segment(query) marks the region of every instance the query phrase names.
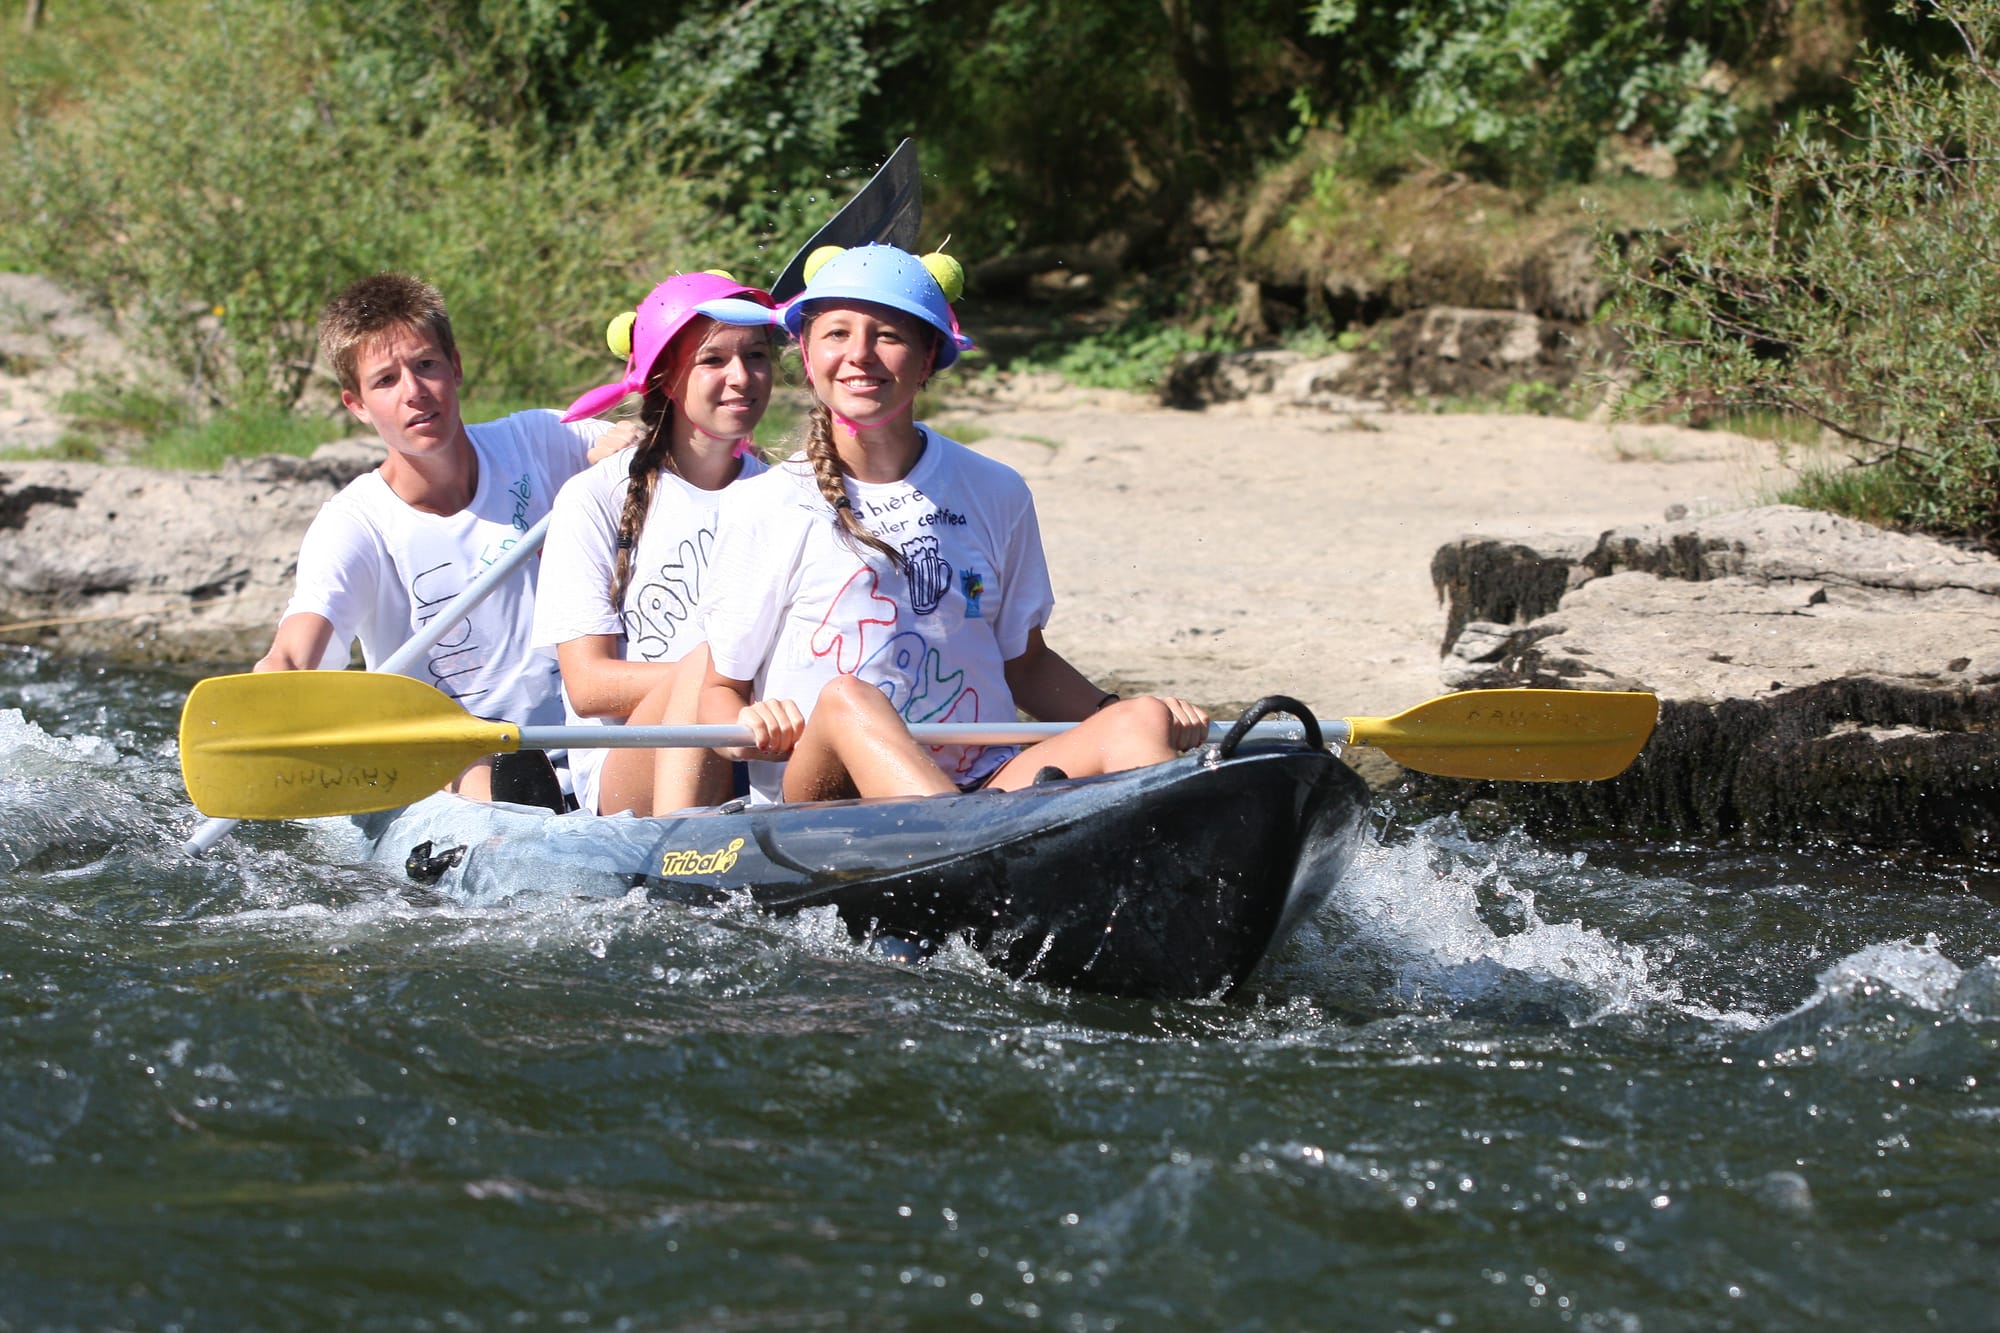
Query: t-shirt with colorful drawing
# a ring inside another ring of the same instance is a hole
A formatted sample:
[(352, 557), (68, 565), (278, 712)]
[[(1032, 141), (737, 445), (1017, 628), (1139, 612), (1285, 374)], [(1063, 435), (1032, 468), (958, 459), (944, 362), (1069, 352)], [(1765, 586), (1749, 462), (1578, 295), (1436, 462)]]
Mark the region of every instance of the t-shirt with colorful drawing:
[[(534, 613), (533, 643), (548, 654), (564, 643), (591, 635), (619, 635), (619, 654), (625, 659), (667, 663), (678, 661), (702, 641), (695, 619), (716, 534), (720, 491), (705, 491), (666, 471), (658, 478), (633, 554), (622, 606), (613, 606), (610, 589), (619, 523), (627, 496), (631, 454), (622, 452), (602, 460), (564, 484), (554, 503)], [(606, 749), (581, 748), (570, 751), (570, 767), (580, 808), (594, 813)], [(625, 720), (577, 714), (564, 690), (564, 705), (570, 725), (614, 724)], [(745, 456), (738, 482), (768, 470), (760, 458)]]
[[(1025, 651), (1031, 631), (1045, 625), (1054, 604), (1032, 498), (1019, 473), (925, 428), (926, 448), (906, 478), (881, 485), (846, 479), (847, 494), (860, 521), (904, 555), (903, 567), (842, 533), (802, 454), (723, 493), (720, 531), (702, 616), (714, 663), (722, 676), (752, 682), (755, 698), (793, 699), (808, 714), (823, 685), (837, 673), (853, 674), (882, 688), (908, 722), (1014, 722), (1018, 714), (1002, 668)], [(1016, 751), (1009, 747), (953, 746), (933, 750), (945, 773), (962, 784), (985, 778)], [(751, 764), (752, 789), (760, 799), (777, 800), (783, 765)]]
[[(466, 508), (450, 516), (422, 512), (400, 500), (375, 470), (357, 478), (322, 506), (302, 541), (295, 590), (284, 614), (318, 613), (334, 627), (324, 667), (345, 667), (357, 637), (371, 670), (419, 632), (444, 604), (469, 585), (547, 513), (560, 485), (587, 465), (590, 443), (608, 426), (595, 420), (564, 425), (554, 411), (536, 410), (466, 427), (479, 464), (475, 494)], [(524, 573), (490, 594), (416, 666), (403, 673), (434, 685), (478, 717), (527, 725), (548, 725), (562, 722), (555, 662), (530, 648), (536, 577), (532, 560)]]

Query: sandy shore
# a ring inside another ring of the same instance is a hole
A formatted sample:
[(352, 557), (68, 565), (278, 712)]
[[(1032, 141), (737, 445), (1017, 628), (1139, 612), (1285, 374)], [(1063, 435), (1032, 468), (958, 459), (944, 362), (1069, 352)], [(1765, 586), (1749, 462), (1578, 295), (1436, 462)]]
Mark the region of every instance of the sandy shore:
[(1768, 500), (1782, 473), (1773, 448), (1742, 437), (1668, 427), (1607, 425), (1534, 417), (1475, 415), (1280, 416), (1237, 405), (1183, 413), (1120, 394), (957, 397), (931, 417), (942, 428), (965, 424), (989, 432), (975, 446), (1021, 470), (1035, 490), (1058, 601), (1049, 640), (1087, 673), (1128, 687), (1180, 693), (1221, 712), (1273, 691), (1294, 694), (1328, 716), (1393, 713), (1439, 692), (1438, 658), (1444, 618), (1428, 576), (1432, 555), (1454, 537), (1527, 531), (1597, 533), (1616, 525), (1657, 521), (1675, 504), (1698, 516)]

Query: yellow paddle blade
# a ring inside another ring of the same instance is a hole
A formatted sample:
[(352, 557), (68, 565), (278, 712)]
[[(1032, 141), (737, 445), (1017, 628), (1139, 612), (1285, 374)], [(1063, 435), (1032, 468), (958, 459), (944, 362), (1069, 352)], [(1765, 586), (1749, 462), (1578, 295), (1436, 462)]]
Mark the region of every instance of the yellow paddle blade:
[(1658, 716), (1658, 699), (1653, 694), (1536, 689), (1473, 690), (1439, 697), (1390, 718), (1349, 718), (1352, 743), (1375, 747), (1406, 768), (1442, 776), (1522, 781), (1585, 781), (1614, 777), (1631, 764), (1650, 736)]
[(402, 806), (444, 788), (474, 759), (518, 749), (518, 727), (474, 718), (433, 687), (401, 675), (334, 671), (305, 671), (230, 675), (204, 679), (190, 692), (180, 723), (182, 774), (193, 804), (205, 815), (241, 819), (283, 819), (359, 813)]

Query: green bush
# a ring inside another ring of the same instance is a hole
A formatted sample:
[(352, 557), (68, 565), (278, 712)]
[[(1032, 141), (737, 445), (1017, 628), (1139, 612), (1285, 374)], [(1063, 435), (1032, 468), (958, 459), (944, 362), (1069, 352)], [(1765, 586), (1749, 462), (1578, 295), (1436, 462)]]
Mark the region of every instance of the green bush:
[(1739, 53), (1753, 42), (1763, 15), (1736, 0), (1700, 0), (1670, 7), (1639, 0), (1400, 0), (1396, 5), (1357, 0), (1308, 0), (1306, 9), (1312, 33), (1341, 42), (1346, 62), (1358, 67), (1339, 93), (1348, 108), (1374, 105), (1378, 117), (1408, 117), (1416, 128), (1451, 138), (1443, 165), (1472, 167), (1490, 178), (1516, 183), (1590, 179), (1611, 136), (1618, 133), (1645, 140), (1690, 163), (1710, 162), (1736, 139), (1736, 108), (1725, 81), (1710, 75), (1719, 42)]
[(1154, 389), (1183, 353), (1231, 350), (1236, 344), (1218, 335), (1199, 333), (1185, 326), (1141, 319), (1099, 334), (1090, 335), (1066, 344), (1047, 344), (1037, 348), (1029, 363), (1055, 371), (1079, 386), (1137, 391)]
[(1887, 471), (1904, 484), (1869, 491), (1888, 495), (1895, 520), (1940, 533), (2000, 542), (2000, 272), (1993, 245), (2000, 229), (2000, 78), (1991, 59), (2000, 48), (2000, 0), (1944, 0), (1919, 7), (1955, 26), (1965, 44), (1959, 58), (1923, 74), (1895, 52), (1882, 52), (1862, 71), (1851, 129), (1804, 117), (1755, 176), (1735, 217), (1641, 243), (1622, 271), (1610, 316), (1631, 343), (1634, 364), (1647, 381), (1631, 404), (1670, 403), (1705, 417), (1761, 409), (1811, 421), (1838, 437), (1862, 466)]
[(139, 39), (156, 55), (124, 79), (82, 91), (83, 106), (55, 119), (23, 113), (0, 168), (0, 220), (24, 261), (110, 306), (201, 406), (289, 407), (299, 399), (312, 370), (315, 313), (326, 298), (352, 278), (387, 267), (417, 271), (442, 287), (462, 334), (469, 376), (487, 387), (553, 400), (604, 369), (599, 333), (608, 314), (631, 305), (647, 282), (685, 256), (736, 264), (755, 253), (739, 229), (704, 210), (700, 190), (640, 167), (647, 145), (635, 137), (577, 136), (559, 153), (530, 127), (496, 127), (449, 105), (415, 122), (405, 92), (385, 85), (375, 64), (356, 58), (314, 5), (215, 0), (195, 23), (141, 15)]

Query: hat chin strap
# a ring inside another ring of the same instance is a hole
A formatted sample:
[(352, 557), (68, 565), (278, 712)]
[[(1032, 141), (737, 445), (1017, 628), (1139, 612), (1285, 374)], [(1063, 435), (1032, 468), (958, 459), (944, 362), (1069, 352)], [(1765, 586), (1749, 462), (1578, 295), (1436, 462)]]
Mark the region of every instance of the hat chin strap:
[[(857, 437), (867, 427), (834, 411), (822, 398), (821, 402), (835, 423), (847, 431), (850, 437)], [(809, 363), (802, 368), (808, 384), (817, 387), (814, 383)]]
[(755, 448), (752, 436), (730, 437), (709, 432), (689, 420), (689, 428), (698, 436), (708, 439), (732, 444), (732, 457), (741, 458), (749, 456)]

